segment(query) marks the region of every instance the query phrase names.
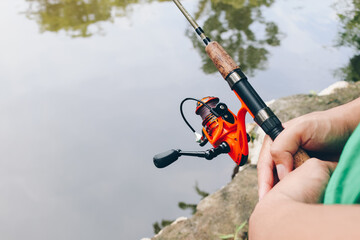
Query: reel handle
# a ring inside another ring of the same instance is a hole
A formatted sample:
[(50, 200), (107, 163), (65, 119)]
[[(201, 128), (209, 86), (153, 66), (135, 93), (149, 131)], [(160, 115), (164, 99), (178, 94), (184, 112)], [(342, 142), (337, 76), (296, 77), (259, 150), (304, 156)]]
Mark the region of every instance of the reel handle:
[(218, 147), (209, 149), (205, 151), (183, 151), (179, 149), (175, 150), (176, 149), (172, 149), (162, 153), (155, 155), (153, 158), (154, 165), (158, 168), (162, 168), (166, 167), (176, 161), (179, 157), (180, 156), (184, 155), (185, 156), (193, 156), (208, 159), (206, 160), (211, 160), (219, 155), (224, 153), (228, 153), (230, 151), (230, 147), (229, 146), (226, 142), (222, 142)]
[(158, 168), (163, 168), (171, 164), (177, 160), (179, 158), (181, 150), (177, 149), (178, 150), (172, 149), (165, 152), (161, 153), (160, 153), (154, 156), (153, 159), (154, 165)]

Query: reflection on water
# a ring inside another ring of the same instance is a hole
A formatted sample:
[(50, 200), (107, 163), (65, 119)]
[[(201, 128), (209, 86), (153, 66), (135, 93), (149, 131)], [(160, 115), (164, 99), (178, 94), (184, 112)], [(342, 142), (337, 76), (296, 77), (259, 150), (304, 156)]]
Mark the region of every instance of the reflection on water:
[[(57, 32), (64, 29), (71, 37), (89, 37), (96, 33), (101, 33), (101, 27), (97, 24), (97, 31), (90, 30), (90, 26), (101, 21), (112, 21), (114, 17), (121, 17), (126, 16), (129, 11), (128, 7), (132, 4), (136, 4), (145, 2), (141, 0), (54, 0), (25, 0), (29, 3), (29, 7), (26, 12), (27, 16), (31, 19), (35, 19), (40, 26), (42, 32), (46, 31)], [(147, 3), (155, 0), (146, 0)]]
[[(350, 1), (345, 1), (341, 3), (346, 5), (347, 10), (341, 11), (338, 15), (342, 24), (342, 29), (339, 33), (339, 45), (344, 46), (349, 46), (354, 49), (356, 54), (351, 58), (347, 66), (341, 69), (341, 74), (340, 74), (342, 78), (348, 81), (360, 81), (360, 0), (354, 0)], [(341, 4), (339, 2), (338, 6)]]
[[(203, 27), (212, 40), (218, 41), (234, 58), (236, 62), (240, 62), (242, 67), (248, 74), (252, 74), (255, 69), (264, 69), (269, 51), (265, 48), (268, 46), (278, 46), (280, 43), (278, 26), (273, 22), (265, 20), (260, 9), (263, 7), (270, 7), (275, 0), (246, 1), (237, 1), (201, 0), (194, 15), (196, 19), (205, 19)], [(144, 1), (138, 0), (60, 0), (53, 1), (47, 0), (25, 0), (30, 3), (26, 13), (30, 19), (35, 19), (38, 23), (42, 32), (46, 31), (57, 32), (64, 29), (71, 37), (89, 37), (94, 34), (101, 33), (101, 28), (98, 23), (102, 21), (111, 21), (116, 17), (121, 17), (126, 16), (129, 11), (129, 5), (157, 1), (155, 0), (148, 0)], [(202, 43), (193, 33), (187, 32), (192, 40), (194, 45), (200, 52), (204, 63), (203, 68), (204, 72), (209, 73), (213, 73), (217, 71), (210, 59), (206, 55)], [(96, 25), (96, 30), (91, 30), (92, 25)]]
[[(232, 56), (236, 62), (240, 63), (243, 70), (250, 75), (253, 75), (254, 71), (258, 69), (264, 69), (266, 64), (269, 52), (266, 47), (280, 45), (280, 33), (277, 25), (273, 22), (266, 20), (262, 13), (262, 8), (271, 6), (275, 0), (240, 1), (226, 0), (201, 0), (198, 6), (198, 9), (195, 15), (195, 19), (204, 21), (203, 28), (210, 37), (210, 39), (219, 42)], [(188, 36), (190, 36), (194, 45), (200, 52), (203, 62), (203, 69), (205, 73), (213, 73), (217, 71), (212, 62), (207, 56), (201, 43), (194, 34), (188, 32)]]
[[(194, 15), (196, 20), (203, 22), (203, 28), (212, 40), (218, 41), (233, 57), (236, 62), (241, 63), (241, 67), (248, 75), (253, 75), (255, 70), (264, 70), (269, 54), (268, 47), (280, 45), (281, 34), (277, 25), (263, 16), (261, 9), (271, 7), (276, 0), (254, 0), (248, 1), (242, 0), (238, 1), (230, 0), (201, 0)], [(145, 3), (171, 1), (169, 0), (51, 0), (26, 0), (29, 4), (26, 14), (30, 19), (36, 20), (40, 27), (41, 32), (49, 31), (56, 32), (63, 30), (71, 37), (89, 37), (95, 34), (103, 34), (99, 23), (103, 21), (113, 21), (115, 17), (124, 17), (131, 12), (131, 5)], [(360, 81), (360, 21), (360, 0), (341, 1), (342, 5), (347, 4), (346, 9), (338, 14), (342, 24), (342, 29), (339, 33), (339, 46), (350, 46), (355, 49), (356, 54), (351, 58), (347, 66), (338, 71), (339, 78), (351, 81)], [(210, 59), (206, 55), (203, 44), (189, 27), (187, 34), (200, 54), (203, 62), (202, 70), (206, 73), (213, 73), (217, 71)]]

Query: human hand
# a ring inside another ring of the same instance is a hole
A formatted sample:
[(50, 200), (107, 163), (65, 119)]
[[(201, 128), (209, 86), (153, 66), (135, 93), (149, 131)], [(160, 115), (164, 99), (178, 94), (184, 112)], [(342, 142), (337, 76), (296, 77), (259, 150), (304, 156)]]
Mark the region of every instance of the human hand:
[(338, 162), (323, 161), (315, 158), (311, 158), (299, 167), (290, 173), (270, 191), (266, 198), (267, 198), (267, 201), (273, 201), (269, 199), (281, 199), (310, 204), (322, 202), (324, 192), (330, 178)]
[(301, 147), (306, 150), (310, 151), (318, 158), (329, 160), (336, 161), (338, 158), (345, 141), (346, 136), (344, 127), (338, 120), (338, 116), (335, 111), (325, 111), (323, 112), (315, 112), (292, 120), (284, 124), (284, 129), (275, 140), (273, 143), (269, 137), (265, 137), (263, 145), (259, 155), (258, 168), (258, 177), (259, 197), (260, 199), (280, 180), (286, 175), (293, 170), (293, 156), (297, 151)]
[[(322, 161), (318, 159), (311, 158), (299, 167), (286, 176), (273, 188), (264, 197), (256, 206), (250, 218), (249, 225), (249, 239), (255, 240), (260, 239), (324, 239), (342, 239), (338, 237), (343, 235), (344, 231), (338, 229), (339, 224), (333, 219), (347, 219), (350, 223), (354, 222), (353, 215), (360, 212), (353, 209), (334, 209), (330, 206), (319, 204), (315, 204), (322, 201), (324, 192), (331, 175), (335, 168), (337, 163), (335, 162)], [(353, 224), (345, 223), (346, 227), (351, 226), (349, 231), (350, 235), (354, 233), (359, 233), (358, 226), (354, 227)]]

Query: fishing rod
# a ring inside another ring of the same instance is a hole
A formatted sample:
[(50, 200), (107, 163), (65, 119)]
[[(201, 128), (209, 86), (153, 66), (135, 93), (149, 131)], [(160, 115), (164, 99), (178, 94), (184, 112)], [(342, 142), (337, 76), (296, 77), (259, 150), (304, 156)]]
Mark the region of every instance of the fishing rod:
[[(154, 165), (160, 168), (165, 167), (177, 160), (180, 155), (203, 157), (209, 160), (223, 153), (228, 153), (233, 160), (239, 165), (245, 164), (248, 156), (248, 145), (249, 137), (246, 132), (245, 123), (245, 116), (247, 112), (251, 115), (254, 120), (273, 141), (284, 129), (281, 122), (271, 109), (267, 106), (248, 81), (247, 77), (236, 63), (226, 51), (215, 41), (211, 41), (205, 34), (203, 30), (190, 15), (178, 0), (172, 0), (192, 26), (204, 43), (206, 53), (213, 62), (220, 73), (240, 101), (242, 106), (236, 115), (230, 111), (224, 103), (221, 103), (217, 97), (208, 97), (198, 100), (192, 98), (184, 99), (180, 106), (181, 114), (185, 122), (195, 134), (200, 146), (204, 146), (208, 141), (215, 147), (203, 152), (186, 152), (179, 149), (175, 150), (173, 149), (163, 153), (154, 156)], [(195, 131), (186, 119), (183, 113), (182, 106), (186, 100), (193, 100), (197, 102), (196, 114), (200, 115), (203, 121), (202, 136)], [(309, 158), (305, 151), (300, 148), (294, 155), (294, 167), (296, 168)]]

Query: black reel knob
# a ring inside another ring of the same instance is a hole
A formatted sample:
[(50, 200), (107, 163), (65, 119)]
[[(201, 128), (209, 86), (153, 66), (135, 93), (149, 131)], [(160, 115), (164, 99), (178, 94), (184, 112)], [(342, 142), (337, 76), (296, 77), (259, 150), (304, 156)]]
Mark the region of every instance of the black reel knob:
[(155, 155), (153, 158), (154, 165), (158, 168), (163, 168), (169, 165), (174, 162), (179, 158), (180, 154), (180, 150), (171, 149), (171, 150)]

